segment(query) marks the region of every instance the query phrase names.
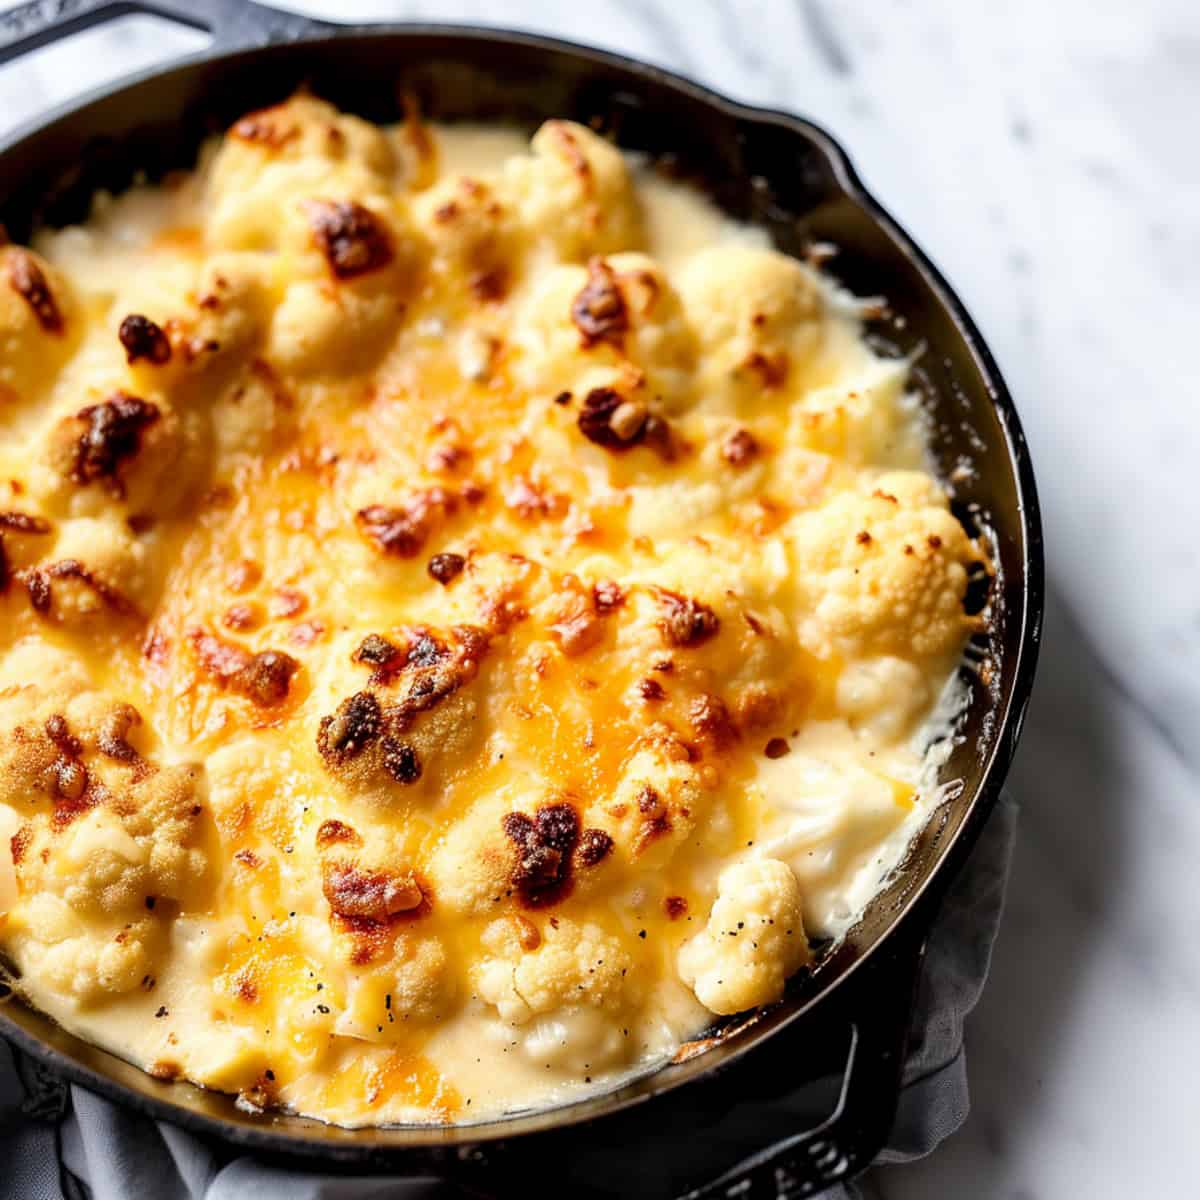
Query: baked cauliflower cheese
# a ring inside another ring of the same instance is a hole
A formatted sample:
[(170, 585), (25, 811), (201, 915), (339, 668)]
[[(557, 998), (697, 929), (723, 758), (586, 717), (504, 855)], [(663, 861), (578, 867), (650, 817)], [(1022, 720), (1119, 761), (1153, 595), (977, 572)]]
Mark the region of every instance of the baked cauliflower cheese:
[(863, 339), (863, 306), (808, 266), (581, 126), (554, 119), (531, 138), (489, 127), (376, 126), (305, 94), (240, 119), (188, 172), (97, 199), (87, 222), (0, 247), (0, 949), (11, 987), (68, 1029), (167, 1079), (180, 1078), (343, 1125), (465, 1121), (569, 1099), (659, 1062), (722, 1015), (775, 1003), (820, 940), (838, 937), (877, 890), (934, 802), (929, 725), (975, 623), (963, 605), (969, 570), (983, 555), (948, 508), (904, 361), (879, 357)]

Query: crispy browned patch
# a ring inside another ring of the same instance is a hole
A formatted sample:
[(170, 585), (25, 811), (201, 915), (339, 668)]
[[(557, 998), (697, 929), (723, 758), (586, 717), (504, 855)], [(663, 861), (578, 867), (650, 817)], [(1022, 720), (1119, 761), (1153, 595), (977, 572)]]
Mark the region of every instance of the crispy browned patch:
[(493, 303), (502, 300), (509, 290), (510, 280), (508, 269), (502, 265), (494, 265), (474, 272), (469, 276), (468, 285), (473, 295), (482, 303)]
[(52, 582), (56, 580), (74, 579), (92, 591), (111, 611), (124, 616), (135, 616), (137, 611), (133, 603), (117, 589), (76, 559), (63, 559), (43, 567), (34, 567), (18, 573), (18, 577), (25, 586), (31, 605), (37, 613), (44, 615), (51, 611), (53, 600)]
[(419, 553), (434, 530), (458, 510), (459, 498), (455, 493), (441, 487), (431, 487), (417, 492), (400, 506), (371, 505), (356, 512), (356, 523), (361, 533), (385, 554), (401, 557), (412, 557)]
[(590, 347), (600, 342), (607, 342), (619, 346), (629, 327), (628, 311), (612, 267), (602, 257), (592, 257), (587, 264), (588, 277), (584, 286), (574, 299), (571, 309), (571, 319), (581, 334), (584, 347)]
[(779, 690), (761, 682), (756, 682), (747, 685), (735, 698), (734, 709), (737, 722), (740, 727), (750, 729), (767, 727), (781, 720), (785, 707), (785, 697)]
[(678, 920), (687, 914), (688, 908), (688, 900), (682, 896), (669, 896), (664, 899), (664, 912), (670, 920)]
[(518, 853), (511, 880), (523, 904), (531, 908), (542, 908), (558, 902), (570, 892), (572, 885), (572, 854), (580, 840), (581, 829), (579, 815), (573, 804), (564, 801), (539, 807), (533, 818), (519, 811), (506, 814), (501, 823), (503, 831), (517, 849)]
[(259, 145), (267, 149), (277, 150), (300, 134), (299, 126), (278, 106), (255, 111), (245, 115), (234, 124), (230, 131), (231, 135), (241, 140)]
[(765, 746), (764, 751), (765, 756), (769, 759), (777, 759), (787, 755), (790, 751), (790, 746), (787, 740), (782, 737), (777, 736), (769, 739)]
[(637, 798), (639, 821), (634, 837), (634, 854), (640, 854), (654, 841), (671, 832), (673, 826), (669, 809), (656, 789), (647, 784), (640, 791)]
[(411, 871), (395, 870), (362, 870), (353, 862), (329, 861), (322, 864), (322, 890), (332, 912), (341, 917), (383, 922), (400, 913), (411, 912), (421, 906), (424, 896), (416, 878)]
[(52, 524), (44, 518), (30, 514), (14, 511), (0, 512), (0, 533), (5, 531), (25, 535), (46, 535), (52, 531)]
[(363, 691), (344, 699), (334, 713), (321, 719), (317, 739), (317, 749), (328, 766), (342, 764), (354, 758), (379, 737), (382, 730), (382, 709), (374, 693)]
[(579, 179), (586, 194), (590, 194), (593, 189), (592, 170), (586, 156), (581, 149), (571, 129), (563, 121), (550, 121), (548, 125), (548, 130), (560, 147), (572, 170)]
[(324, 255), (333, 274), (339, 279), (351, 279), (387, 266), (393, 259), (391, 235), (382, 219), (367, 208), (353, 201), (307, 200), (305, 206), (315, 243)]
[(33, 838), (34, 834), (32, 825), (27, 823), (19, 827), (17, 831), (10, 837), (10, 851), (13, 864), (20, 864), (24, 857)]
[(642, 444), (655, 451), (664, 462), (674, 462), (686, 448), (664, 418), (652, 412), (642, 400), (627, 398), (611, 387), (592, 388), (584, 398), (577, 420), (580, 431), (588, 440), (613, 452), (622, 452)]
[(385, 736), (381, 744), (382, 754), (382, 763), (385, 771), (397, 782), (403, 784), (410, 784), (419, 780), (423, 772), (423, 768), (418, 751), (412, 744), (391, 736)]
[(8, 280), (10, 287), (20, 295), (30, 307), (43, 331), (54, 334), (60, 334), (64, 327), (63, 316), (44, 273), (31, 252), (19, 247), (11, 247), (8, 252)]
[(541, 934), (537, 926), (528, 918), (521, 914), (515, 914), (512, 918), (517, 930), (518, 942), (527, 953), (538, 949), (541, 943)]
[(763, 387), (769, 390), (778, 387), (786, 381), (790, 366), (787, 354), (783, 351), (768, 354), (761, 351), (752, 351), (743, 362), (744, 367), (757, 375)]
[(316, 844), (319, 849), (324, 849), (331, 845), (339, 843), (360, 844), (361, 840), (356, 831), (350, 825), (335, 819), (330, 819), (323, 822), (316, 832)]
[(504, 491), (505, 505), (526, 520), (561, 518), (567, 511), (569, 504), (567, 496), (551, 491), (545, 484), (520, 474)]
[(348, 780), (365, 781), (380, 774), (399, 784), (414, 784), (424, 773), (419, 749), (407, 735), (422, 714), (438, 706), (475, 677), (488, 646), (488, 633), (475, 626), (454, 626), (442, 638), (425, 628), (407, 630), (408, 644), (402, 648), (378, 635), (368, 635), (355, 652), (355, 659), (373, 666), (372, 683), (388, 686), (402, 680), (407, 685), (401, 695), (384, 703), (372, 691), (362, 691), (342, 701), (335, 712), (321, 719), (316, 744), (328, 770)]
[(737, 740), (738, 734), (724, 701), (710, 693), (704, 693), (691, 699), (688, 710), (688, 718), (692, 728), (698, 737), (709, 743), (714, 749), (721, 750), (727, 747)]
[(717, 634), (720, 624), (718, 616), (712, 608), (691, 597), (686, 597), (666, 589), (656, 588), (654, 594), (662, 612), (658, 626), (667, 644), (678, 647), (694, 647), (707, 641)]
[(139, 452), (143, 432), (160, 419), (158, 406), (122, 391), (117, 391), (102, 403), (86, 407), (69, 419), (68, 436), (75, 436), (67, 467), (69, 478), (76, 483), (84, 486), (97, 481), (106, 481), (115, 494), (123, 495), (124, 489), (120, 474), (124, 464)]
[(567, 574), (560, 579), (557, 590), (557, 616), (550, 628), (564, 654), (573, 657), (584, 653), (600, 643), (604, 635), (604, 614), (597, 609), (593, 592), (583, 586), (575, 576)]
[(758, 454), (760, 447), (753, 435), (747, 429), (738, 429), (727, 436), (721, 445), (721, 453), (724, 460), (735, 467), (739, 467), (746, 464)]
[(626, 598), (623, 589), (614, 581), (608, 580), (596, 583), (593, 587), (593, 601), (597, 611), (606, 615), (624, 604)]
[(434, 707), (475, 678), (480, 662), (487, 651), (490, 639), (486, 631), (475, 626), (454, 626), (450, 631), (452, 640), (450, 644), (440, 642), (426, 631), (418, 631), (409, 646), (405, 666), (414, 675), (406, 695), (396, 703), (388, 707), (386, 718), (390, 731), (402, 733), (410, 727), (418, 715)]
[(110, 759), (130, 765), (138, 765), (141, 761), (141, 756), (128, 739), (129, 732), (142, 723), (142, 716), (132, 705), (122, 704), (103, 718), (97, 737), (97, 745), (101, 753)]
[(598, 828), (587, 828), (582, 831), (576, 853), (577, 862), (583, 867), (588, 868), (598, 865), (612, 852), (614, 844), (611, 836), (605, 831)]
[(188, 639), (205, 673), (221, 686), (228, 687), (252, 702), (257, 708), (276, 708), (287, 698), (292, 679), (301, 664), (285, 652), (270, 649), (254, 653), (202, 629), (191, 629), (188, 634)]
[(118, 333), (119, 340), (126, 353), (127, 362), (131, 364), (144, 359), (154, 365), (163, 365), (170, 360), (172, 351), (170, 342), (162, 328), (150, 318), (140, 314), (129, 314), (122, 320)]
[(461, 573), (465, 566), (466, 560), (463, 556), (455, 553), (445, 552), (431, 556), (427, 566), (428, 574), (443, 586), (447, 585)]
[(289, 693), (292, 678), (299, 669), (300, 663), (285, 652), (269, 649), (254, 654), (244, 670), (235, 675), (233, 681), (233, 688), (259, 708), (273, 708), (283, 703)]
[(0, 512), (0, 595), (6, 591), (12, 579), (12, 573), (3, 535), (5, 531), (19, 535), (44, 535), (51, 532), (51, 525), (45, 519), (21, 512)]

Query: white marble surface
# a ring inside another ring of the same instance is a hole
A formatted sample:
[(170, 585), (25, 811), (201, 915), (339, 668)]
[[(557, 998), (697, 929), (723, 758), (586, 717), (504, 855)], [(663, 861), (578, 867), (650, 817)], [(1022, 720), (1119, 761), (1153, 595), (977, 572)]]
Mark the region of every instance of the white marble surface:
[[(1200, 8), (1193, 0), (1016, 0), (1004, 5), (945, 0), (723, 0), (628, 0), (569, 5), (557, 0), (296, 0), (294, 7), (350, 19), (382, 16), (475, 21), (545, 30), (665, 63), (739, 97), (808, 114), (827, 126), (848, 146), (866, 181), (944, 268), (979, 320), (1014, 390), (1033, 446), (1047, 522), (1050, 607), (1039, 687), (1013, 777), (1024, 815), (1008, 910), (988, 989), (967, 1030), (973, 1109), (965, 1128), (925, 1163), (873, 1173), (867, 1188), (887, 1200), (972, 1196), (973, 1200), (1200, 1196), (1192, 1147), (1200, 1122), (1200, 572), (1199, 419), (1195, 354), (1200, 303)], [(74, 90), (192, 47), (196, 36), (140, 20), (100, 33), (67, 67), (57, 50), (0, 70), (0, 133)]]

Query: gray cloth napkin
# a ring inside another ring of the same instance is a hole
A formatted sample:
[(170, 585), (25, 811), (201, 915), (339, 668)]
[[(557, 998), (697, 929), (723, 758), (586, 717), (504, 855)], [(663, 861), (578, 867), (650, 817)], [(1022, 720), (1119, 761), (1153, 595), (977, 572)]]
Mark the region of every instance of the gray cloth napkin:
[[(219, 1150), (178, 1129), (126, 1111), (76, 1086), (67, 1086), (0, 1040), (0, 1142), (6, 1167), (0, 1173), (0, 1200), (281, 1200), (423, 1200), (447, 1195), (436, 1179), (390, 1176), (363, 1178), (289, 1170)], [(964, 871), (951, 890), (929, 941), (896, 1123), (878, 1163), (901, 1163), (927, 1154), (964, 1122), (969, 1106), (962, 1024), (981, 993), (999, 921), (1016, 828), (1017, 807), (1010, 797), (1002, 797)], [(612, 1195), (643, 1194), (624, 1172), (613, 1174)], [(852, 1184), (825, 1193), (823, 1200), (861, 1200), (861, 1190)], [(730, 1144), (754, 1135), (754, 1129), (730, 1131)], [(656, 1144), (655, 1155), (672, 1151)]]

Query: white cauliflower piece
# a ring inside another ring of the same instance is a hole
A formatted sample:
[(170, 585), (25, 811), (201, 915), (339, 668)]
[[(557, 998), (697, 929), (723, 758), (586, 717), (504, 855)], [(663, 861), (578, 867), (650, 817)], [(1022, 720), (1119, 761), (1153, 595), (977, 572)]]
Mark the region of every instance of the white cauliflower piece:
[(629, 173), (619, 150), (583, 126), (563, 120), (551, 120), (544, 123), (531, 140), (532, 155), (511, 158), (505, 166), (502, 188), (530, 234), (549, 240), (564, 260), (579, 262), (593, 254), (604, 254), (637, 248), (642, 238), (641, 213)]
[(673, 411), (681, 408), (688, 393), (695, 346), (679, 298), (660, 265), (642, 253), (624, 253), (591, 260), (587, 266), (562, 265), (545, 273), (512, 326), (514, 343), (521, 351), (514, 370), (527, 387), (553, 393), (565, 390), (583, 393), (593, 387), (613, 387), (634, 399)]
[(275, 249), (280, 235), (280, 214), (301, 198), (330, 194), (356, 198), (387, 194), (394, 185), (398, 164), (391, 142), (380, 128), (309, 95), (297, 94), (282, 104), (247, 114), (235, 123), (212, 160), (208, 182), (210, 208), (205, 235), (211, 246), (226, 249)]
[(461, 286), (465, 286), (476, 299), (484, 302), (502, 299), (513, 282), (521, 241), (514, 211), (500, 197), (495, 187), (485, 178), (459, 175), (448, 178), (420, 195), (414, 202), (414, 218), (433, 247), (434, 269)]
[(35, 962), (37, 983), (82, 1006), (133, 990), (151, 971), (159, 949), (157, 923), (146, 915), (119, 926), (99, 929), (82, 919), (76, 911), (56, 896), (36, 895), (16, 913), (10, 915), (6, 943), (19, 967), (32, 969)]
[(723, 395), (732, 397), (733, 405), (741, 410), (757, 401), (773, 406), (779, 402), (770, 395), (788, 384), (816, 351), (821, 342), (823, 305), (817, 274), (791, 257), (769, 249), (730, 244), (707, 249), (689, 260), (681, 273), (678, 286), (700, 344), (702, 392), (710, 402)]
[[(33, 824), (34, 835), (17, 871), (23, 894), (39, 891), (60, 895), (77, 912), (91, 916), (110, 915), (137, 910), (161, 900), (185, 901), (206, 871), (206, 856), (197, 843), (196, 784), (199, 768), (185, 766), (162, 768), (112, 798), (112, 804), (97, 804), (58, 830), (40, 816)], [(49, 851), (43, 862), (42, 850)]]
[(954, 650), (973, 625), (963, 609), (968, 564), (980, 557), (932, 477), (903, 471), (878, 477), (871, 494), (840, 493), (822, 507), (805, 512), (791, 524), (790, 539), (802, 617), (799, 624), (800, 640), (807, 650), (821, 658), (890, 654), (902, 657), (931, 658)]
[(39, 398), (78, 343), (79, 321), (75, 302), (64, 277), (39, 255), (21, 247), (0, 245), (0, 415), (11, 400), (33, 402)]
[(360, 204), (337, 193), (289, 203), (276, 218), (281, 228), (280, 277), (289, 281), (272, 321), (267, 350), (268, 360), (287, 374), (346, 376), (372, 367), (388, 336), (397, 330), (415, 285), (416, 269), (425, 252), (414, 230), (401, 226), (393, 204), (383, 199)]
[(433, 852), (427, 868), (440, 906), (457, 913), (485, 913), (493, 910), (507, 898), (517, 860), (516, 844), (503, 833), (502, 820), (509, 807), (503, 797), (481, 799), (467, 814), (450, 826)]
[(519, 1025), (534, 1016), (580, 1006), (615, 1012), (630, 1002), (633, 984), (628, 974), (634, 963), (619, 941), (592, 923), (582, 924), (560, 917), (556, 926), (545, 920), (539, 927), (528, 917), (505, 917), (489, 923), (482, 938), (486, 954), (472, 970), (472, 980), (479, 997), (496, 1008), (503, 1020)]
[(781, 999), (787, 978), (811, 959), (802, 919), (802, 895), (791, 868), (778, 859), (763, 858), (737, 863), (723, 870), (706, 928), (683, 945), (677, 958), (680, 976), (704, 1006), (717, 1014), (734, 1014)]

